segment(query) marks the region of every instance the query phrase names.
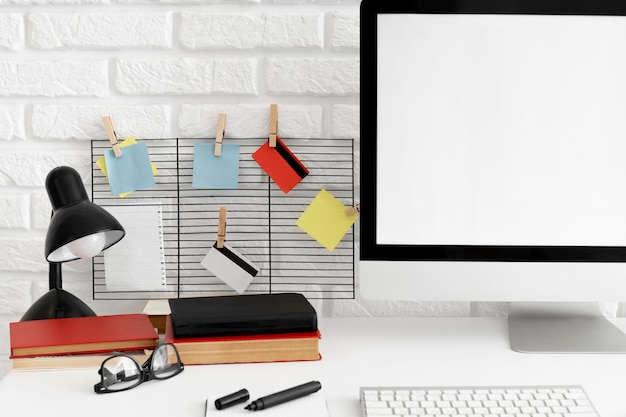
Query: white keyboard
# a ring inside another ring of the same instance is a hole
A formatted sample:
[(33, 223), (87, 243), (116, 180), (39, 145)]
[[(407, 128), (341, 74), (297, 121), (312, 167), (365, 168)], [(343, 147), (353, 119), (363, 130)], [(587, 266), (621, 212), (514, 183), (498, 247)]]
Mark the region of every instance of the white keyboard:
[(450, 417), (456, 416), (463, 417), (600, 417), (582, 386), (505, 386), (483, 387), (449, 387), (360, 387), (360, 400), (363, 417), (392, 415), (397, 416)]

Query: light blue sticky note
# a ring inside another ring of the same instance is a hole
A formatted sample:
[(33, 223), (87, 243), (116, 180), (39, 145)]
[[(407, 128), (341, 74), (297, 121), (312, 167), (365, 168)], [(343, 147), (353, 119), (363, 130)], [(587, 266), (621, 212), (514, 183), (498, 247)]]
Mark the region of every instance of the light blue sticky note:
[(137, 144), (128, 146), (121, 148), (122, 152), (122, 157), (116, 157), (112, 149), (107, 150), (104, 155), (107, 169), (109, 182), (112, 194), (117, 195), (128, 192), (144, 189), (155, 185), (155, 181), (148, 151), (146, 143), (138, 142)]
[(193, 175), (192, 184), (192, 188), (222, 189), (238, 189), (238, 177), (240, 153), (240, 145), (236, 144), (223, 144), (221, 150), (221, 156), (214, 156), (215, 143), (195, 143), (194, 148)]

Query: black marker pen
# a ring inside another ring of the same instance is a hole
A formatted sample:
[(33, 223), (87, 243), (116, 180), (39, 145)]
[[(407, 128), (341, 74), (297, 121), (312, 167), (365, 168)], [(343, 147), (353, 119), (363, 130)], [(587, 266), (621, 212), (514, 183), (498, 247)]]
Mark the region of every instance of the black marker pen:
[(318, 391), (321, 389), (321, 383), (317, 381), (312, 381), (307, 383), (290, 388), (258, 399), (247, 405), (245, 408), (252, 411), (261, 410), (286, 402), (303, 397)]

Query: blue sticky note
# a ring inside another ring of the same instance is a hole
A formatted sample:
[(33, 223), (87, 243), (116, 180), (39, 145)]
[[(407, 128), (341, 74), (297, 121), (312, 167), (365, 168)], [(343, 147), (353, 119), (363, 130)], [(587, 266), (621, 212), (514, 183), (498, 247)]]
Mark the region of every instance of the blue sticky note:
[(240, 153), (240, 145), (236, 144), (223, 144), (221, 150), (221, 156), (214, 156), (215, 143), (195, 143), (194, 148), (193, 175), (192, 184), (192, 188), (222, 189), (238, 189), (238, 177)]
[(151, 163), (146, 143), (139, 142), (139, 143), (121, 148), (122, 152), (122, 157), (116, 157), (112, 149), (107, 150), (104, 155), (107, 169), (109, 182), (112, 194), (115, 195), (147, 188), (155, 185), (155, 181)]

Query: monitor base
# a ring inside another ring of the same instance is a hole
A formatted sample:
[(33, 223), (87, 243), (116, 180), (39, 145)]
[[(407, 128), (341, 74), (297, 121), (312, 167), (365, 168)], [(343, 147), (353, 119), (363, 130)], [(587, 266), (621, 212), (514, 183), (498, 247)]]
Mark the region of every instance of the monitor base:
[(524, 353), (626, 353), (626, 334), (605, 318), (600, 311), (598, 303), (585, 302), (577, 303), (562, 302), (550, 303), (528, 303), (516, 302), (511, 303), (508, 322), (510, 343), (513, 350)]

